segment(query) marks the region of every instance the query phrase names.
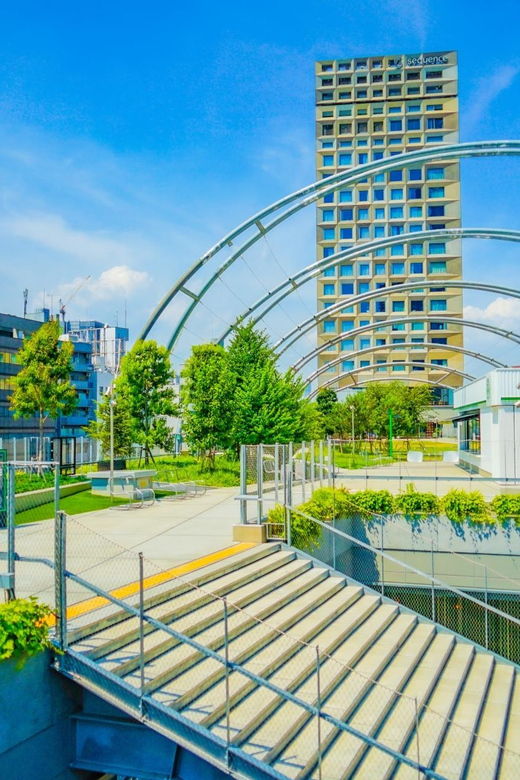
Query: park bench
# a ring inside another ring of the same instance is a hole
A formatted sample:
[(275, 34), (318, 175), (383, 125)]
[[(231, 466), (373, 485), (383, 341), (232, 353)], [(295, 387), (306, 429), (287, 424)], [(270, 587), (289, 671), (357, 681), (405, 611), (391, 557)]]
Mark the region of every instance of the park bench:
[(111, 485), (110, 495), (117, 498), (123, 497), (128, 499), (128, 503), (123, 504), (117, 507), (125, 510), (132, 509), (139, 509), (146, 505), (151, 507), (155, 502), (155, 491), (151, 488), (141, 488), (136, 485), (134, 477), (125, 477), (120, 486), (120, 491), (114, 491)]

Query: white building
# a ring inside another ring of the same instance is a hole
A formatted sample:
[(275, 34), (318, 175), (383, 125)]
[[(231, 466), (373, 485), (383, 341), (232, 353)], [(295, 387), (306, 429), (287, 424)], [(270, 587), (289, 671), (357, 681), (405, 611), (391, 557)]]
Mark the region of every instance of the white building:
[(459, 389), (454, 392), (454, 408), (458, 415), (455, 421), (457, 426), (459, 449), (459, 461), (461, 466), (475, 473), (501, 480), (520, 480), (520, 409), (515, 404), (520, 401), (520, 368), (499, 368)]

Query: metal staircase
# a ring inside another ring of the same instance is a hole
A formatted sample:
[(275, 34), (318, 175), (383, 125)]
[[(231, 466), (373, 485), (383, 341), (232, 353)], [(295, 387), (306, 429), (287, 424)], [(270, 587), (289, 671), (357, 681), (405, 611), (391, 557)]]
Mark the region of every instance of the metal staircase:
[(520, 680), (518, 667), (282, 544), (264, 544), (198, 571), (188, 580), (163, 582), (121, 601), (73, 575), (69, 577), (94, 591), (100, 602), (94, 609), (67, 620), (65, 636), (66, 653), (56, 661), (59, 669), (110, 702), (198, 752), (215, 765), (243, 777), (312, 778), (328, 780), (435, 777), (453, 780), (517, 780), (520, 776), (519, 730), (520, 722)]

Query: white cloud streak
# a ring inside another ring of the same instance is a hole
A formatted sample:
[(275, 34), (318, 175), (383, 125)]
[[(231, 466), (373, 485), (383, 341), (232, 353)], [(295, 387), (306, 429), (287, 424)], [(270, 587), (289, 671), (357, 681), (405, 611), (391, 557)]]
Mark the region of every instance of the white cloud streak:
[(510, 87), (520, 71), (520, 64), (516, 63), (502, 65), (489, 75), (479, 80), (475, 93), (469, 99), (465, 114), (466, 127), (472, 130), (479, 124), (481, 120), (485, 119), (492, 102), (504, 91)]
[(506, 298), (499, 296), (492, 301), (484, 308), (470, 305), (464, 307), (464, 318), (475, 321), (489, 323), (504, 328), (508, 328), (518, 330), (520, 327), (520, 299)]

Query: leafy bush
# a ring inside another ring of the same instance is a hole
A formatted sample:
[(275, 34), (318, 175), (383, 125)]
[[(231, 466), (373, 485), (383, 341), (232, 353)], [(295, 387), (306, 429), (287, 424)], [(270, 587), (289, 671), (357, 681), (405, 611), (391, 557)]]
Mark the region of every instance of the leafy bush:
[(458, 489), (451, 489), (442, 500), (442, 507), (449, 520), (458, 523), (462, 523), (468, 520), (475, 522), (485, 522), (490, 520), (490, 510), (481, 492), (477, 491), (468, 492)]
[(396, 509), (406, 515), (421, 514), (426, 514), (435, 515), (440, 513), (441, 503), (437, 496), (431, 493), (421, 493), (416, 491), (412, 482), (406, 485), (406, 491), (395, 497), (395, 503)]
[(393, 496), (389, 491), (385, 490), (376, 491), (374, 490), (361, 491), (351, 494), (350, 509), (355, 508), (374, 513), (387, 514), (391, 514), (395, 512), (395, 501)]
[(0, 605), (0, 661), (12, 658), (17, 661), (16, 667), (20, 669), (28, 658), (47, 648), (53, 647), (48, 638), (48, 627), (46, 619), (51, 613), (47, 605), (39, 603), (34, 596), (27, 599), (16, 599)]
[(520, 516), (520, 494), (514, 495), (496, 495), (491, 502), (491, 508), (495, 513), (499, 521), (503, 521), (507, 518), (512, 516), (516, 517)]
[(309, 500), (299, 507), (301, 511), (323, 522), (330, 522), (346, 515), (350, 505), (349, 495), (347, 490), (343, 488), (320, 488), (315, 491)]

